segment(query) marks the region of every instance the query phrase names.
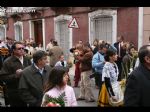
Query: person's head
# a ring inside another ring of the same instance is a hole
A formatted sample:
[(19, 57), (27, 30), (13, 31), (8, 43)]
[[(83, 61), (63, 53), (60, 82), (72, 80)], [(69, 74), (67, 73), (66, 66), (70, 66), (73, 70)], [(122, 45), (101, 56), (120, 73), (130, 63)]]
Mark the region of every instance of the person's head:
[(143, 46), (139, 49), (138, 56), (141, 64), (144, 64), (150, 67), (150, 45), (145, 45)]
[(78, 41), (79, 44), (83, 44), (83, 41), (81, 40)]
[(75, 48), (79, 50), (82, 50), (83, 49), (83, 45), (81, 44), (76, 44)]
[(20, 42), (19, 41), (15, 42), (12, 46), (12, 48), (11, 48), (14, 56), (20, 57), (24, 55), (24, 45)]
[(12, 39), (10, 37), (6, 37), (6, 40), (8, 44), (12, 44)]
[(97, 39), (96, 38), (93, 42), (94, 47), (95, 46), (98, 46), (99, 40)]
[(43, 68), (48, 62), (47, 57), (47, 53), (45, 51), (39, 50), (37, 51), (33, 54), (33, 61), (39, 68)]
[(54, 39), (55, 38), (51, 38), (50, 41), (50, 43), (53, 43)]
[(64, 55), (60, 55), (59, 58), (60, 61), (64, 61)]
[(117, 39), (118, 42), (120, 42), (124, 41), (124, 37), (123, 36), (119, 36)]
[(54, 45), (52, 46), (58, 46), (58, 44), (56, 40), (53, 40), (52, 44)]
[(135, 47), (134, 46), (130, 46), (128, 49), (129, 54), (133, 56), (133, 55), (135, 52)]
[(111, 62), (115, 62), (117, 59), (117, 52), (113, 51), (115, 50), (108, 49), (106, 52), (105, 57), (104, 55), (105, 61)]
[(98, 47), (100, 53), (101, 53), (105, 54), (108, 48), (107, 47), (105, 44), (100, 44)]
[(83, 52), (84, 54), (91, 51), (92, 53), (92, 49), (88, 46), (84, 46), (83, 48)]
[(58, 87), (62, 88), (67, 84), (68, 80), (68, 69), (62, 66), (55, 66), (51, 71), (49, 75), (48, 80), (45, 85), (45, 89), (44, 92), (46, 92), (54, 87), (58, 86)]

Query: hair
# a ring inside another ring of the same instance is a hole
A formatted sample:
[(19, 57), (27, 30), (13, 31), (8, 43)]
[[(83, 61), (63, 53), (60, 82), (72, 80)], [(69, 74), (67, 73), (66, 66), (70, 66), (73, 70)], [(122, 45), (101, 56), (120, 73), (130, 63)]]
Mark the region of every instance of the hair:
[(98, 44), (98, 49), (103, 50), (101, 49), (106, 48), (108, 47), (104, 44), (100, 44), (99, 46)]
[(45, 51), (39, 50), (37, 51), (33, 54), (33, 62), (36, 63), (41, 59), (43, 59), (41, 58), (47, 56), (47, 53)]
[(133, 47), (135, 50), (135, 47), (134, 46), (130, 46), (128, 49), (129, 54), (130, 52), (130, 51)]
[(124, 38), (122, 34), (120, 37), (121, 40), (124, 40)]
[(51, 37), (50, 42), (53, 42), (54, 40), (54, 38), (52, 38)]
[(116, 51), (109, 49), (106, 51), (105, 57), (104, 55), (105, 61), (110, 61), (110, 58), (108, 57), (115, 55), (116, 53)]
[(52, 42), (53, 46), (58, 46), (58, 44), (56, 40), (53, 40)]
[(150, 50), (147, 48), (150, 47), (150, 45), (145, 45), (143, 46), (139, 49), (138, 56), (141, 64), (142, 62), (142, 64), (145, 63), (145, 58), (144, 60), (145, 56), (150, 56)]
[(54, 87), (57, 86), (62, 87), (63, 85), (63, 78), (65, 73), (66, 73), (68, 69), (66, 67), (60, 66), (55, 66), (51, 71), (49, 75), (48, 80), (45, 84), (44, 91), (44, 93), (48, 91)]
[(18, 41), (14, 42), (11, 48), (13, 52), (14, 49), (16, 49), (16, 45), (19, 44), (23, 45), (22, 42)]

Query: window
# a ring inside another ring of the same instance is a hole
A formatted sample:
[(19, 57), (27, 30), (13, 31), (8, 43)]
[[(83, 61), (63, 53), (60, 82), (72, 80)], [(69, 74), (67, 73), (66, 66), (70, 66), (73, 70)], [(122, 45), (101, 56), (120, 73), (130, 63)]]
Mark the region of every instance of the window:
[(15, 30), (15, 39), (16, 41), (20, 41), (23, 40), (23, 27), (22, 22), (17, 22), (14, 24)]

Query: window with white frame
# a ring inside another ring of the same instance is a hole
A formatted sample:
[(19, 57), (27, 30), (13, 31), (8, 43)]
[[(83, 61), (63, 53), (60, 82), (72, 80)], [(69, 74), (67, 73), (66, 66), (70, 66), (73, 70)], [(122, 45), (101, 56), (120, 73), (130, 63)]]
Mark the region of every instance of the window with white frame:
[(53, 20), (56, 22), (54, 22), (55, 26), (54, 24), (55, 28), (55, 39), (58, 41), (59, 47), (60, 45), (63, 50), (65, 57), (65, 59), (68, 59), (70, 51), (69, 50), (72, 46), (72, 29), (69, 29), (68, 26), (69, 23), (72, 19), (72, 17), (67, 15), (61, 15), (57, 17)]
[(15, 30), (15, 39), (16, 41), (20, 41), (23, 40), (23, 23), (21, 22), (17, 22), (14, 24)]
[(107, 41), (112, 42), (112, 17), (110, 16), (101, 16), (93, 19), (93, 23), (94, 27), (93, 26), (94, 30), (94, 40), (96, 38), (100, 40), (103, 40), (107, 42)]
[(4, 25), (0, 25), (0, 40), (4, 40), (4, 39), (6, 35), (5, 34), (5, 29)]
[(93, 44), (94, 39), (97, 38), (97, 39), (106, 41), (111, 43), (112, 44), (116, 41), (117, 31), (117, 10), (99, 10), (92, 12), (88, 14), (89, 18), (89, 36), (90, 44)]

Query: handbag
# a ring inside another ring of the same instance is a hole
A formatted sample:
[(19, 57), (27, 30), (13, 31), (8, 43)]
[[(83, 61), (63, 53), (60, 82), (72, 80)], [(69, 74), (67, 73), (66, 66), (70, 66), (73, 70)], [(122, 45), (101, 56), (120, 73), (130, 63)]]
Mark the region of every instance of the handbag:
[(112, 98), (108, 93), (109, 90), (107, 91), (108, 101), (111, 106), (116, 107), (123, 106), (123, 102), (124, 96), (123, 92), (119, 83), (114, 83), (116, 84), (112, 84), (112, 87), (115, 94), (116, 100), (112, 99)]

